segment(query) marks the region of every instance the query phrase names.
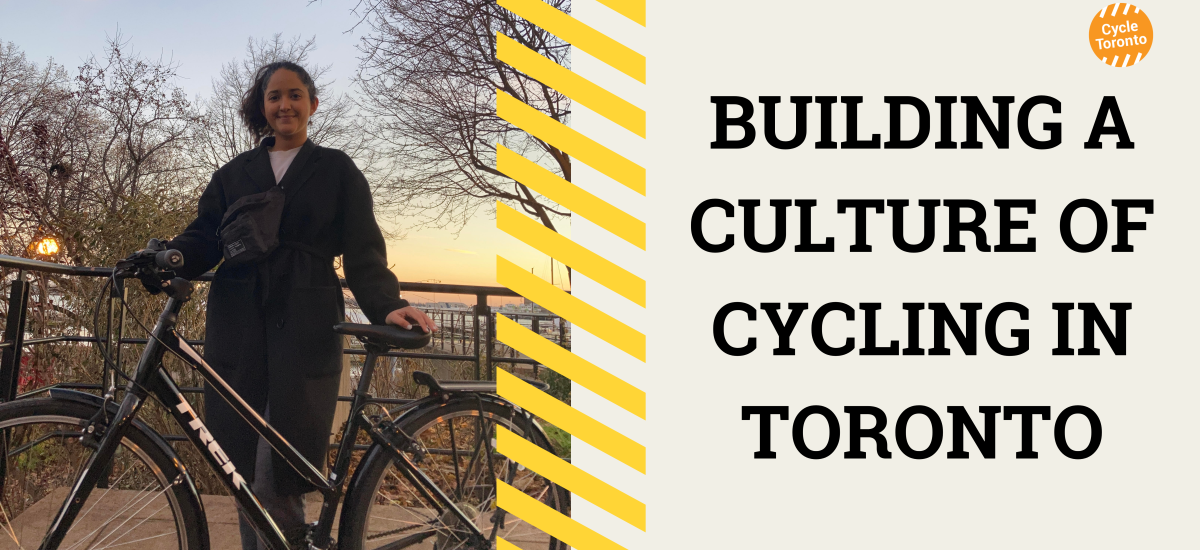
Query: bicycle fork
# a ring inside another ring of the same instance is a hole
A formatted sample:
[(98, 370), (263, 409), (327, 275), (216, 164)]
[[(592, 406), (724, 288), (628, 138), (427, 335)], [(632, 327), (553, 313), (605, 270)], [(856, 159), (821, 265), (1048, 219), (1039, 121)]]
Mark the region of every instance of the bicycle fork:
[[(122, 401), (119, 409), (99, 440), (98, 448), (86, 461), (66, 500), (60, 508), (40, 546), (40, 550), (56, 550), (66, 536), (83, 505), (99, 481), (108, 474), (109, 465), (127, 429), (144, 403), (144, 396), (137, 395), (134, 391), (128, 391)], [(89, 429), (95, 429), (96, 423), (89, 425)], [(101, 410), (102, 415), (107, 411)]]
[[(166, 351), (160, 341), (173, 326), (184, 301), (172, 297), (160, 317), (140, 358), (134, 379), (126, 387), (126, 393), (117, 412), (108, 424), (103, 435), (99, 440), (96, 451), (87, 459), (68, 495), (55, 517), (39, 548), (43, 550), (57, 550), (71, 528), (83, 505), (99, 482), (108, 475), (110, 464), (122, 439), (148, 396), (145, 385), (151, 375), (161, 368), (161, 361)], [(100, 416), (106, 415), (107, 411), (102, 405)], [(93, 423), (87, 429), (92, 430), (97, 425)]]

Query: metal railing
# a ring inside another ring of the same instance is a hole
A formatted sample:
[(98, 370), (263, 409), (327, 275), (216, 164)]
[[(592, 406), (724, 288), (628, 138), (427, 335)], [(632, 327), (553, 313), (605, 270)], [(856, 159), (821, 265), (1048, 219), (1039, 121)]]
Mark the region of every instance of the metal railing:
[[(23, 347), (60, 342), (117, 343), (112, 349), (114, 364), (121, 365), (121, 350), (124, 345), (146, 344), (147, 338), (130, 338), (125, 335), (125, 313), (122, 302), (127, 296), (123, 280), (117, 280), (109, 292), (104, 333), (87, 336), (63, 335), (25, 339), (31, 283), (27, 279), (27, 274), (33, 272), (85, 277), (110, 277), (113, 268), (72, 266), (0, 254), (0, 268), (18, 269), (9, 291), (8, 312), (0, 345), (0, 402), (17, 398)], [(476, 305), (453, 312), (462, 316), (461, 334), (462, 350), (466, 351), (466, 338), (469, 333), (472, 353), (454, 353), (457, 327), (449, 333), (451, 353), (429, 353), (417, 351), (391, 351), (386, 356), (418, 359), (474, 362), (475, 380), (493, 380), (497, 363), (532, 365), (535, 375), (541, 366), (532, 358), (512, 356), (506, 357), (496, 353), (495, 329), (497, 312), (492, 312), (488, 304), (489, 296), (521, 297), (509, 289), (502, 287), (429, 283), (402, 282), (401, 287), (405, 292), (416, 293), (423, 292), (475, 296)], [(558, 344), (569, 348), (565, 321), (551, 314), (520, 312), (503, 312), (519, 322), (522, 317), (528, 317), (533, 331), (541, 333), (539, 324), (547, 318), (556, 319), (559, 329)], [(104, 363), (100, 383), (72, 382), (56, 384), (55, 387), (100, 390), (116, 385), (116, 374)], [(364, 349), (344, 348), (343, 355), (365, 355)], [(211, 281), (214, 273), (210, 271), (194, 280)], [(182, 388), (188, 393), (198, 393), (202, 388)], [(203, 345), (202, 341), (188, 341), (192, 345)], [(340, 396), (339, 400), (348, 401), (350, 396)], [(45, 388), (25, 392), (36, 393)], [(344, 278), (340, 284), (346, 289)]]

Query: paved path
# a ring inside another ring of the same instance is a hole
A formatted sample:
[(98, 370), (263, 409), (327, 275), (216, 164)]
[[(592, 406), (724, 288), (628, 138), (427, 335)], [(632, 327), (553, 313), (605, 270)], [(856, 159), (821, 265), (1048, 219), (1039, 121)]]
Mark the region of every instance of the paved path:
[[(62, 547), (132, 550), (153, 550), (176, 548), (173, 538), (175, 527), (167, 509), (167, 500), (161, 493), (146, 491), (112, 490), (90, 500), (95, 506), (85, 506)], [(8, 526), (0, 524), (0, 550), (31, 550), (37, 548), (43, 535), (65, 497), (67, 489), (61, 488), (47, 495), (26, 510)], [(202, 497), (209, 528), (210, 545), (213, 550), (241, 550), (238, 516), (232, 497), (207, 495)], [(414, 520), (429, 517), (428, 510), (393, 506), (372, 509), (373, 525), (409, 525)], [(512, 520), (503, 536), (510, 541), (527, 542), (533, 547), (548, 540), (546, 535), (517, 519)], [(306, 505), (308, 521), (316, 521), (321, 503), (318, 493), (310, 493)], [(431, 538), (416, 546), (412, 550), (429, 550), (437, 539)], [(481, 514), (477, 520), (480, 529), (486, 528), (488, 514)], [(380, 545), (391, 540), (386, 537), (374, 542)], [(12, 535), (16, 535), (21, 545), (14, 543)]]
[[(238, 516), (232, 497), (205, 495), (202, 497), (209, 528), (209, 535), (212, 550), (241, 550)], [(321, 502), (318, 494), (314, 493), (308, 495), (306, 505), (306, 514), (309, 521), (316, 521), (319, 511)], [(337, 531), (335, 526), (334, 533), (335, 538)]]
[[(78, 545), (80, 548), (91, 545), (101, 549), (109, 547), (132, 550), (155, 550), (172, 546), (155, 538), (156, 534), (174, 531), (167, 511), (162, 508), (166, 500), (161, 497), (150, 499), (138, 497), (149, 493), (115, 490), (104, 496), (93, 509), (86, 506), (64, 546), (71, 546), (85, 537), (90, 543)], [(13, 521), (11, 534), (7, 529), (0, 529), (0, 550), (28, 550), (36, 548), (66, 494), (66, 488), (61, 488), (43, 498)], [(241, 550), (237, 512), (232, 497), (206, 495), (202, 497), (209, 528), (211, 550)], [(311, 494), (306, 505), (308, 517), (314, 522), (319, 512), (320, 502), (316, 494)], [(105, 519), (112, 517), (119, 510), (131, 510), (120, 514), (117, 527), (99, 528)], [(11, 539), (14, 533), (20, 541), (20, 547)]]

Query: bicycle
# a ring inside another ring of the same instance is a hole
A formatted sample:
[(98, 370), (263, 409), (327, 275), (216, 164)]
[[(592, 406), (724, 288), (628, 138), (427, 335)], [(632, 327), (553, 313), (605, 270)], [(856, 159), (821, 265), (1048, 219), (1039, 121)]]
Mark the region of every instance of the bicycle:
[[(137, 277), (149, 288), (158, 288), (169, 297), (134, 370), (119, 400), (114, 383), (103, 396), (51, 387), (44, 397), (25, 397), (0, 405), (0, 450), (4, 451), (0, 474), (0, 548), (44, 549), (161, 548), (204, 550), (210, 547), (205, 510), (193, 478), (167, 440), (137, 416), (151, 397), (163, 406), (235, 499), (236, 505), (271, 550), (341, 550), (423, 548), (439, 550), (494, 549), (499, 538), (526, 548), (567, 549), (566, 544), (496, 507), (497, 485), (502, 482), (569, 516), (569, 496), (564, 489), (496, 453), (496, 431), (505, 429), (553, 453), (548, 437), (532, 415), (497, 396), (494, 381), (441, 381), (426, 373), (414, 372), (412, 378), (430, 394), (391, 410), (368, 394), (377, 358), (394, 348), (415, 349), (426, 346), (429, 334), (397, 327), (343, 323), (334, 327), (335, 332), (356, 337), (365, 344), (366, 357), (330, 475), (306, 460), (231, 388), (176, 331), (176, 318), (194, 291), (190, 282), (173, 274), (183, 263), (182, 253), (151, 245), (117, 264), (111, 279)], [(318, 520), (310, 524), (302, 539), (287, 540), (182, 393), (161, 361), (169, 351), (198, 373), (323, 497)], [(371, 440), (349, 481), (347, 477), (361, 433)], [(546, 390), (545, 383), (526, 380)], [(331, 534), (337, 521), (337, 541)]]

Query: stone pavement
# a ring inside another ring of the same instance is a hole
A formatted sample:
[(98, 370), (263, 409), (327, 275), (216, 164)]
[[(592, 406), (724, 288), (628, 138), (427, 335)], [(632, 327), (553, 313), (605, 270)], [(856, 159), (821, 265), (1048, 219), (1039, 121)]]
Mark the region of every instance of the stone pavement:
[[(164, 497), (145, 498), (148, 492), (114, 490), (100, 499), (93, 499), (97, 504), (93, 507), (85, 506), (62, 548), (79, 543), (78, 548), (89, 547), (104, 548), (109, 547), (134, 550), (157, 550), (161, 548), (178, 548), (172, 542), (155, 536), (175, 532), (166, 508)], [(12, 522), (12, 532), (0, 527), (0, 550), (30, 550), (38, 547), (40, 540), (61, 504), (67, 489), (62, 487), (48, 495), (26, 510)], [(232, 497), (206, 495), (202, 497), (207, 519), (212, 550), (237, 550), (241, 549), (237, 512)], [(320, 507), (318, 496), (313, 493), (306, 504), (309, 519), (315, 521)], [(100, 524), (122, 510), (119, 519), (102, 529)], [(13, 539), (13, 534), (20, 542), (19, 546)]]
[[(61, 548), (115, 548), (134, 550), (177, 549), (173, 537), (175, 530), (168, 512), (166, 498), (159, 493), (147, 491), (111, 490), (98, 499), (95, 492), (89, 502), (96, 502), (94, 506), (86, 505)], [(7, 525), (0, 524), (0, 550), (32, 550), (39, 546), (41, 538), (65, 497), (66, 488), (61, 488), (44, 497), (12, 521), (10, 532)], [(212, 550), (240, 550), (240, 537), (237, 512), (232, 497), (207, 495), (202, 497), (208, 522), (210, 542)], [(373, 525), (379, 526), (411, 524), (414, 519), (429, 517), (428, 510), (390, 506), (373, 509)], [(532, 547), (547, 542), (547, 536), (518, 519), (511, 519), (507, 530), (501, 534), (510, 541), (529, 543)], [(310, 492), (306, 504), (308, 521), (316, 521), (321, 502), (319, 494)], [(415, 550), (429, 550), (437, 539), (432, 538), (411, 548)], [(487, 529), (490, 524), (489, 514), (483, 513), (477, 521), (480, 528)], [(384, 537), (373, 544), (383, 544), (391, 541)], [(19, 546), (13, 539), (13, 534), (20, 542)]]
[[(238, 514), (232, 497), (225, 496), (205, 495), (202, 497), (209, 528), (209, 535), (212, 550), (241, 550)], [(306, 507), (306, 515), (309, 521), (315, 521), (318, 516), (321, 502), (319, 494), (313, 492), (307, 496)], [(334, 537), (336, 537), (337, 530), (335, 521)]]

